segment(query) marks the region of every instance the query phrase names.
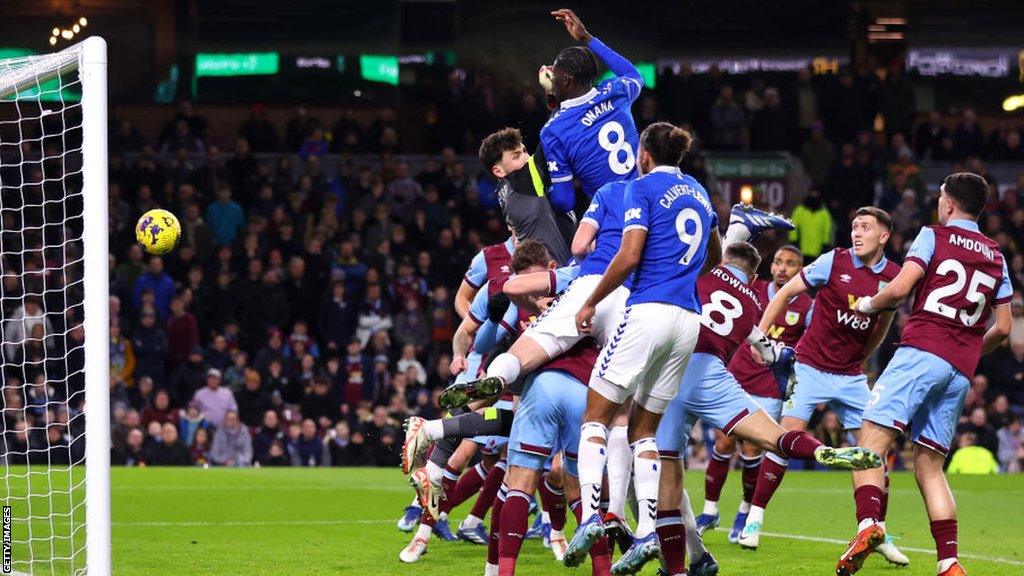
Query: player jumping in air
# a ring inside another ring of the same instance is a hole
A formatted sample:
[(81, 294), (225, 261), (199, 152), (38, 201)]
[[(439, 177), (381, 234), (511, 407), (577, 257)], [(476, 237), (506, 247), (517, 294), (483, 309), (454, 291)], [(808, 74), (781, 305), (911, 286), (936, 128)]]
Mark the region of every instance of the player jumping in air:
[[(631, 113), (632, 103), (638, 98), (645, 82), (633, 64), (591, 35), (572, 10), (563, 9), (552, 12), (553, 17), (564, 24), (573, 39), (586, 45), (566, 47), (558, 55), (551, 69), (552, 94), (559, 107), (541, 130), (540, 139), (551, 180), (550, 201), (557, 211), (566, 212), (572, 210), (575, 203), (574, 178), (579, 181), (588, 199), (602, 186), (610, 182), (635, 177), (638, 135)], [(613, 79), (594, 87), (598, 58), (616, 75)]]
[[(751, 355), (742, 352), (733, 356), (727, 368), (740, 384), (773, 419), (778, 421), (781, 417), (784, 390), (778, 381), (772, 368), (754, 361)], [(702, 533), (719, 525), (718, 499), (728, 476), (731, 456), (736, 446), (735, 439), (718, 430), (714, 447), (705, 474), (705, 502), (703, 512), (696, 519), (697, 529)], [(763, 310), (779, 289), (800, 272), (803, 260), (802, 252), (794, 246), (788, 245), (780, 248), (775, 252), (771, 265), (771, 281), (755, 278), (750, 284)], [(769, 338), (790, 347), (795, 346), (810, 320), (812, 300), (805, 293), (789, 302), (784, 312), (775, 320), (766, 334)], [(762, 452), (751, 443), (744, 443), (741, 449), (743, 497), (728, 538), (729, 542), (736, 543), (745, 524), (757, 478)]]
[(664, 122), (650, 125), (641, 136), (639, 166), (645, 176), (626, 185), (623, 203), (624, 223), (621, 246), (575, 317), (577, 332), (585, 334), (593, 332), (597, 306), (618, 289), (635, 270), (634, 282), (618, 328), (611, 334), (591, 377), (578, 454), (583, 523), (577, 528), (565, 557), (566, 566), (578, 566), (592, 545), (603, 537), (605, 530), (599, 509), (602, 478), (607, 458), (608, 427), (621, 405), (632, 396), (634, 400), (628, 430), (634, 465), (634, 486), (640, 506), (637, 537), (653, 534), (658, 493), (659, 463), (654, 437), (661, 415), (674, 396), (699, 332), (700, 305), (696, 292), (696, 276), (717, 264), (721, 254), (716, 215), (706, 191), (695, 179), (681, 173), (677, 166), (690, 143), (690, 134)]
[[(903, 332), (900, 347), (873, 388), (864, 416), (858, 445), (881, 451), (886, 449), (900, 434), (907, 433), (914, 446), (914, 472), (927, 509), (938, 558), (937, 573), (941, 576), (962, 576), (966, 573), (957, 560), (956, 504), (942, 469), (980, 356), (989, 353), (1009, 335), (1011, 324), (1010, 302), (1012, 288), (1005, 259), (998, 244), (979, 231), (977, 220), (985, 205), (989, 184), (980, 176), (968, 172), (947, 175), (940, 189), (937, 214), (940, 224), (922, 229), (910, 248), (905, 263), (897, 276), (873, 296), (861, 296), (855, 307), (863, 315), (894, 308), (914, 290), (915, 300)], [(837, 564), (836, 575), (845, 576), (858, 572), (866, 556), (885, 541), (884, 514), (884, 479), (879, 470), (854, 473), (855, 497), (859, 532)], [(990, 315), (996, 317), (992, 327), (986, 329)]]
[[(867, 314), (852, 309), (857, 298), (872, 294), (893, 280), (900, 268), (885, 258), (884, 247), (891, 233), (891, 219), (885, 211), (872, 207), (864, 207), (856, 210), (852, 225), (850, 249), (836, 249), (821, 256), (781, 288), (770, 301), (760, 321), (759, 328), (767, 332), (793, 299), (813, 288), (817, 289), (811, 323), (796, 347), (795, 384), (792, 394), (783, 407), (781, 424), (787, 430), (805, 430), (816, 405), (825, 403), (836, 412), (844, 428), (857, 434), (861, 426), (861, 416), (871, 393), (862, 366), (884, 337), (892, 320), (892, 311), (878, 311)], [(780, 484), (789, 461), (769, 453), (762, 461), (750, 511), (739, 539), (740, 546), (750, 549), (758, 548), (765, 507)], [(905, 565), (910, 562), (890, 541), (878, 548), (890, 562)], [(887, 446), (878, 451), (884, 456)]]

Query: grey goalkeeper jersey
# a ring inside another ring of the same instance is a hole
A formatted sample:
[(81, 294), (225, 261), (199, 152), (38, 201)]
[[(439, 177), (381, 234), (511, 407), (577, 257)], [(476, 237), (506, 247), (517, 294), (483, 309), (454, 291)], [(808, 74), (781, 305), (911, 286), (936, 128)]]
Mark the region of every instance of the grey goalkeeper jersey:
[(498, 199), (506, 221), (514, 230), (519, 239), (534, 239), (544, 244), (553, 258), (561, 265), (566, 265), (571, 259), (570, 245), (576, 228), (575, 216), (571, 213), (560, 214), (555, 212), (546, 194), (546, 190), (550, 183), (540, 147), (524, 168), (509, 174), (501, 183), (498, 190)]

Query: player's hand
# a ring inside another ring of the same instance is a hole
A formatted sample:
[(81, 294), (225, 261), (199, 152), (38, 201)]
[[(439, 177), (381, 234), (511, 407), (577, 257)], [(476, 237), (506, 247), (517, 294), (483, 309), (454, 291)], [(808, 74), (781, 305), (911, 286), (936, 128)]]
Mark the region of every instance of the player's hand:
[(595, 313), (595, 309), (593, 305), (584, 304), (584, 305), (575, 316), (576, 326), (579, 334), (591, 334), (593, 326), (593, 317)]
[(463, 356), (455, 356), (452, 360), (449, 367), (450, 371), (453, 376), (460, 374), (465, 371), (468, 367), (467, 359)]
[(750, 353), (755, 363), (762, 366), (767, 365), (761, 353), (756, 346), (751, 345), (749, 348), (750, 349)]
[(592, 37), (587, 30), (577, 15), (571, 9), (561, 9), (550, 12), (557, 21), (561, 22), (565, 25), (568, 32), (576, 41), (585, 43), (589, 41)]
[(872, 296), (866, 296), (858, 298), (854, 305), (854, 309), (858, 312), (865, 314), (873, 314), (879, 311), (871, 305)]

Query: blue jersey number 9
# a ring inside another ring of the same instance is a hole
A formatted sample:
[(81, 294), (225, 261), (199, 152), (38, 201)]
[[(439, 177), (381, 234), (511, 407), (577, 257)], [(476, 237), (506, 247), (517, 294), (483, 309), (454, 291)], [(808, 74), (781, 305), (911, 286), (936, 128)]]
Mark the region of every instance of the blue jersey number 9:
[[(679, 263), (683, 265), (689, 265), (699, 248), (703, 237), (702, 223), (698, 212), (692, 208), (684, 208), (677, 216), (675, 220), (675, 227), (680, 240), (687, 248)], [(688, 223), (692, 223), (692, 231), (687, 231)]]
[[(633, 170), (635, 162), (634, 152), (630, 143), (626, 141), (624, 129), (619, 122), (612, 120), (603, 124), (598, 134), (598, 142), (602, 149), (608, 151), (608, 163), (611, 170), (618, 175), (626, 175)], [(614, 141), (609, 137), (614, 136)]]

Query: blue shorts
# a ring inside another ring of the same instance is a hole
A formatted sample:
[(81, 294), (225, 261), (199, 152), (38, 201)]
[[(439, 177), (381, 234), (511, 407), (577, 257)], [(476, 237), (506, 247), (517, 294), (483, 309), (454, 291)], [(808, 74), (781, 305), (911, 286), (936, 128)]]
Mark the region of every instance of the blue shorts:
[(587, 387), (564, 371), (548, 370), (533, 375), (527, 379), (512, 428), (509, 442), (508, 465), (542, 471), (552, 455), (561, 450), (564, 454), (564, 470), (573, 476), (577, 476), (577, 463), (576, 459), (580, 435), (580, 430), (587, 401)]
[(685, 372), (677, 395), (671, 402), (661, 421), (655, 438), (660, 455), (665, 458), (680, 458), (688, 442), (689, 432), (698, 418), (711, 426), (723, 430), (727, 435), (742, 419), (762, 408), (744, 390), (718, 357), (705, 353), (693, 353)]
[(864, 419), (883, 426), (906, 432), (909, 424), (911, 441), (946, 455), (954, 439), (956, 425), (963, 408), (970, 385), (969, 379), (945, 360), (933, 354), (908, 346), (900, 346), (871, 391), (871, 396), (863, 415)]
[(779, 398), (774, 398), (758, 396), (752, 396), (753, 400), (772, 418), (777, 422), (780, 420), (783, 407), (783, 401)]
[(825, 403), (834, 411), (845, 429), (850, 430), (860, 428), (862, 414), (868, 402), (869, 390), (866, 375), (850, 375), (836, 374), (822, 371), (800, 362), (795, 362), (795, 370), (796, 383), (791, 397), (785, 402), (782, 415), (809, 421), (817, 404)]
[[(480, 445), (484, 454), (495, 454), (504, 446), (508, 443), (508, 436), (482, 435), (469, 438), (473, 442)], [(505, 400), (500, 400), (491, 407), (497, 409), (512, 410), (514, 406), (513, 402)]]

